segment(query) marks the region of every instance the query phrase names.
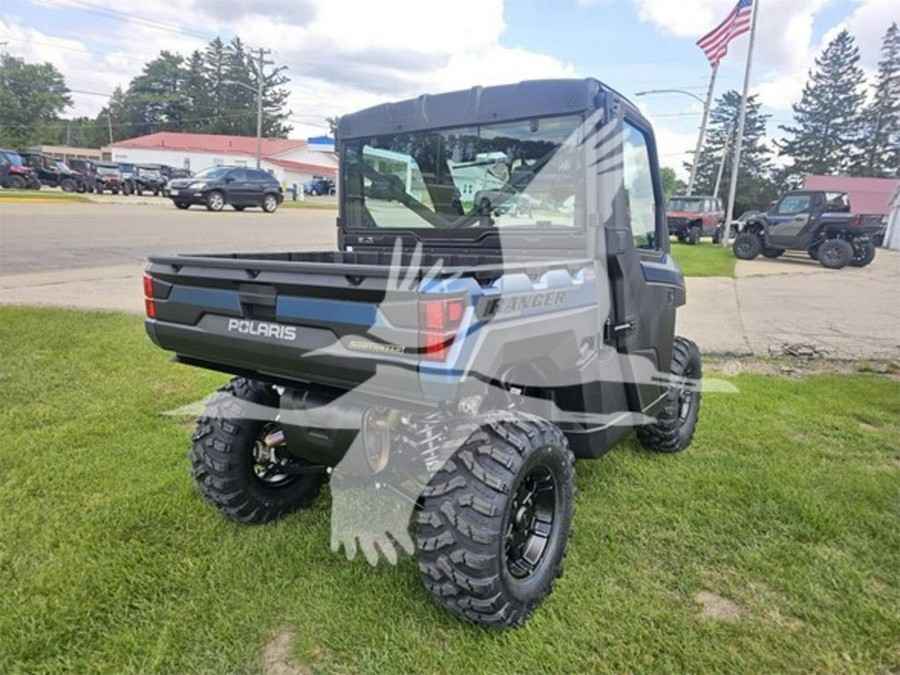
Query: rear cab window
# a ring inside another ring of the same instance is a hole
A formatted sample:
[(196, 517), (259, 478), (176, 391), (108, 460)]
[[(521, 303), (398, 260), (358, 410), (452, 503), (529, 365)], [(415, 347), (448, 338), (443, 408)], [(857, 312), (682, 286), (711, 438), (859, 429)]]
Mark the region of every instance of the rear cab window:
[(626, 120), (623, 127), (624, 136), (623, 151), (623, 175), (626, 200), (627, 216), (636, 247), (645, 250), (659, 250), (659, 244), (657, 233), (657, 206), (653, 183), (650, 156), (646, 137), (641, 131)]

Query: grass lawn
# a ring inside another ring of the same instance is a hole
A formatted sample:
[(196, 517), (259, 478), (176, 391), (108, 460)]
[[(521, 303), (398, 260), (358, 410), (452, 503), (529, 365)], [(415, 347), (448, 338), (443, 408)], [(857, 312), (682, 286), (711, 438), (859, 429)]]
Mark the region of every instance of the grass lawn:
[(56, 202), (60, 201), (69, 202), (89, 202), (90, 200), (83, 195), (75, 193), (67, 193), (57, 190), (46, 188), (39, 190), (28, 190), (0, 189), (0, 205), (4, 202), (45, 202), (49, 201)]
[(281, 208), (293, 208), (312, 209), (333, 210), (337, 210), (338, 206), (336, 202), (316, 202), (309, 198), (303, 201), (293, 201), (286, 197), (286, 200), (282, 203)]
[[(223, 376), (172, 364), (148, 340), (135, 316), (3, 306), (0, 310), (0, 427), (0, 672), (258, 672), (264, 656), (304, 665), (303, 673), (478, 672), (896, 672), (900, 666), (900, 508), (900, 380), (871, 373), (787, 379), (748, 373), (734, 379), (741, 395), (706, 395), (694, 447), (680, 456), (653, 456), (631, 441), (597, 462), (578, 462), (579, 503), (566, 571), (552, 595), (524, 629), (499, 633), (461, 623), (429, 600), (412, 559), (373, 568), (330, 552), (328, 491), (312, 509), (263, 528), (240, 527), (224, 520), (196, 495), (187, 471), (190, 423), (159, 414), (199, 399), (224, 381)], [(702, 599), (729, 604), (732, 620), (701, 617)]]
[(696, 277), (734, 277), (736, 260), (731, 248), (725, 248), (704, 239), (700, 245), (683, 244), (676, 241), (671, 241), (671, 253), (683, 270), (685, 276)]

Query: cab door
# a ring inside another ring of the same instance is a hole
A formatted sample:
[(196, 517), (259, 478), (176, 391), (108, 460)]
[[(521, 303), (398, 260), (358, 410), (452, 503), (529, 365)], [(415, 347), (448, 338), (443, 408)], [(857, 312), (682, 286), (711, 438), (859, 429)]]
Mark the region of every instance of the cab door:
[(606, 257), (612, 302), (608, 338), (618, 351), (630, 409), (634, 412), (655, 413), (664, 400), (671, 363), (676, 307), (684, 302), (683, 276), (670, 255), (664, 201), (654, 139), (651, 129), (643, 122), (626, 114), (621, 121), (621, 170), (612, 183), (607, 179), (601, 192), (615, 191), (613, 213), (606, 226)]
[(768, 242), (770, 246), (788, 248), (798, 244), (798, 240), (804, 237), (809, 229), (813, 227), (824, 205), (820, 203), (821, 195), (814, 193), (789, 193), (780, 199), (773, 210), (766, 217), (769, 223), (768, 232)]

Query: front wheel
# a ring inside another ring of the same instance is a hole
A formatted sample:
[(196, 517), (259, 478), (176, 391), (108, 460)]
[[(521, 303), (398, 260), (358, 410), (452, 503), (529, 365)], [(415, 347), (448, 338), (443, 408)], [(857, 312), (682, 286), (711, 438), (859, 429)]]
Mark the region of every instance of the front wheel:
[(223, 194), (218, 191), (212, 191), (207, 197), (206, 206), (209, 211), (218, 212), (224, 208), (225, 204), (225, 199)]
[(432, 479), (424, 493), (417, 537), (421, 578), (437, 603), (471, 622), (498, 628), (522, 625), (550, 593), (556, 579), (561, 575), (574, 512), (574, 457), (562, 432), (554, 425), (538, 417), (520, 414), (486, 416)]
[(652, 451), (664, 453), (674, 453), (684, 450), (691, 444), (698, 420), (701, 399), (702, 363), (700, 350), (694, 342), (681, 337), (676, 337), (673, 349), (670, 381), (663, 410), (654, 423), (636, 428), (638, 438), (643, 447)]
[[(243, 378), (235, 378), (206, 402), (204, 414), (198, 420), (189, 457), (198, 490), (206, 500), (231, 520), (246, 524), (259, 524), (279, 518), (295, 510), (310, 506), (324, 482), (326, 473), (286, 473), (279, 464), (275, 450), (266, 444), (265, 440), (280, 429), (275, 420), (278, 411), (279, 396), (273, 388), (260, 382)], [(272, 413), (270, 419), (257, 419), (260, 411)]]
[(70, 193), (76, 191), (77, 185), (74, 180), (70, 179), (63, 179), (60, 184), (60, 189), (64, 192)]
[(273, 213), (277, 210), (278, 206), (278, 202), (275, 196), (270, 194), (265, 195), (263, 200), (262, 205), (263, 210), (267, 213)]
[(702, 232), (701, 228), (697, 226), (690, 227), (688, 234), (688, 243), (691, 245), (698, 245), (701, 240)]
[(26, 180), (20, 176), (13, 175), (8, 177), (7, 184), (8, 189), (25, 189), (27, 186)]
[(850, 264), (855, 267), (865, 267), (874, 260), (876, 253), (875, 247), (871, 241), (864, 241), (866, 242), (853, 243), (854, 252)]
[(763, 249), (763, 245), (760, 237), (753, 233), (745, 232), (738, 235), (733, 244), (733, 251), (736, 257), (742, 260), (753, 260), (761, 254)]

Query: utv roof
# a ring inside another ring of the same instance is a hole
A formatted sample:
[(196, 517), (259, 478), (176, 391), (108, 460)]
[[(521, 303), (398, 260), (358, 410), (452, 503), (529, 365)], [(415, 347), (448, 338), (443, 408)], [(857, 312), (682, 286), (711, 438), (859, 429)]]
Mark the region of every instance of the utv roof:
[(637, 109), (619, 94), (596, 79), (577, 79), (535, 80), (506, 85), (483, 87), (431, 95), (425, 95), (399, 102), (382, 104), (342, 117), (338, 128), (337, 139), (357, 138), (373, 135), (485, 124), (497, 121), (579, 113), (597, 107), (601, 95), (612, 94), (625, 102), (631, 115), (643, 120)]

